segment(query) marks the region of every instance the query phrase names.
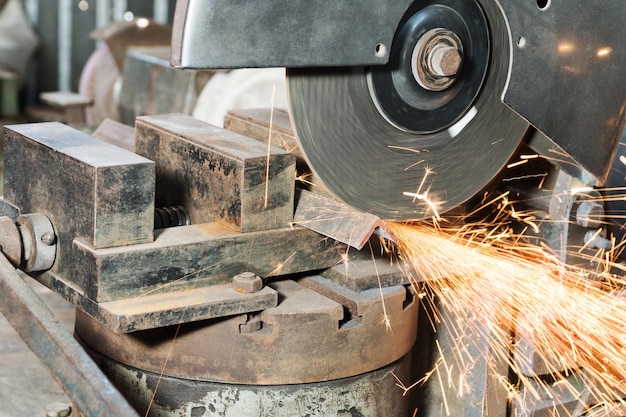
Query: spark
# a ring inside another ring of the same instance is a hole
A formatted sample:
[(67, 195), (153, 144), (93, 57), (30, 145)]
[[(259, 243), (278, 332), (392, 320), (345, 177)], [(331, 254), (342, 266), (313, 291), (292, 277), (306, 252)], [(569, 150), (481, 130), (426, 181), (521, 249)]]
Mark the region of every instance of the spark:
[(300, 182), (309, 186), (313, 187), (317, 186), (312, 182), (312, 178), (313, 174), (309, 172), (302, 174), (296, 174), (296, 176), (295, 181)]
[(265, 190), (264, 209), (268, 209), (269, 189), (270, 162), (271, 152), (272, 134), (273, 126), (274, 110), (274, 106), (276, 87), (275, 82), (273, 85), (271, 101), (271, 107), (270, 114), (268, 140), (267, 152), (266, 161), (265, 186)]
[(396, 381), (396, 386), (403, 390), (403, 396), (405, 396), (416, 386), (428, 380), (432, 372), (427, 373), (424, 377), (419, 380), (408, 386), (406, 386), (402, 380), (392, 371), (391, 373), (394, 378)]
[(429, 190), (421, 191), (424, 189), (427, 179), (430, 175), (436, 173), (430, 168), (425, 166), (424, 170), (424, 174), (418, 187), (416, 193), (408, 192), (404, 192), (403, 195), (409, 197), (413, 197), (413, 202), (420, 201), (424, 202), (433, 214), (433, 218), (437, 220), (441, 220), (438, 209), (438, 204), (434, 201), (429, 198), (428, 194)]
[(389, 145), (388, 148), (393, 149), (402, 150), (418, 154), (422, 153), (422, 151), (416, 149), (394, 145)]
[(296, 256), (297, 252), (293, 252), (285, 261), (279, 262), (275, 269), (273, 270), (264, 277), (268, 278), (280, 275), (282, 270), (288, 262), (294, 258)]
[(383, 317), (382, 322), (385, 326), (387, 331), (391, 331), (391, 323), (390, 318), (387, 312), (386, 304), (384, 296), (383, 287), (381, 281), (379, 272), (377, 266), (376, 259), (373, 248), (370, 241), (368, 242), (375, 272), (379, 288), (381, 300), (381, 303), (383, 311)]
[(521, 159), (521, 160), (511, 164), (507, 165), (507, 168), (512, 168), (523, 165), (528, 163), (528, 160), (526, 159)]
[[(428, 291), (415, 291), (427, 311), (428, 319), (435, 330), (442, 325), (454, 338), (454, 349), (445, 352), (438, 346), (439, 356), (430, 372), (435, 372), (443, 393), (446, 383), (451, 384), (459, 397), (471, 389), (466, 378), (472, 371), (472, 359), (468, 349), (479, 338), (488, 338), (491, 352), (510, 369), (515, 378), (497, 374), (495, 367), (489, 367), (490, 375), (501, 385), (515, 415), (541, 400), (556, 402), (550, 411), (556, 417), (570, 415), (558, 402), (563, 395), (580, 400), (590, 416), (606, 416), (626, 408), (626, 402), (622, 398), (626, 389), (626, 332), (623, 328), (626, 318), (626, 266), (614, 261), (624, 249), (626, 242), (616, 242), (613, 236), (609, 247), (590, 250), (589, 243), (568, 250), (579, 258), (584, 266), (564, 264), (545, 244), (535, 244), (524, 235), (528, 232), (538, 233), (542, 223), (557, 221), (537, 217), (532, 211), (516, 209), (506, 193), (492, 198), (485, 194), (481, 205), (469, 214), (469, 218), (489, 209), (490, 218), (468, 224), (424, 222), (402, 224), (388, 223), (390, 230), (398, 239), (401, 259), (411, 264), (427, 287)], [(624, 196), (598, 196), (589, 194), (597, 191), (590, 187), (579, 187), (566, 193), (584, 195), (595, 201), (620, 201)], [(444, 394), (441, 405), (445, 413), (450, 414), (449, 405)], [(583, 396), (580, 388), (583, 369), (584, 387), (589, 392)], [(510, 224), (527, 226), (516, 233)], [(440, 308), (448, 310), (445, 317), (441, 317)], [(521, 349), (525, 342), (533, 349)], [(624, 218), (616, 214), (606, 219)], [(534, 372), (542, 368), (541, 375)]]
[(179, 334), (184, 318), (186, 311), (186, 309), (181, 316), (180, 320), (176, 328), (175, 333), (170, 343), (169, 349), (160, 372), (158, 379), (151, 397), (144, 417), (148, 417), (155, 400), (162, 379), (165, 373), (166, 368), (168, 363), (171, 358), (174, 348), (175, 343)]

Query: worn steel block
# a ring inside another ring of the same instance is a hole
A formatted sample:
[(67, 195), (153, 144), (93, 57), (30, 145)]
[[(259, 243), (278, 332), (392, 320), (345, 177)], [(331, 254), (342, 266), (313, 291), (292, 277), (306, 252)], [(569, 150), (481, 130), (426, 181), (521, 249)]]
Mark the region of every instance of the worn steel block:
[(300, 149), (287, 112), (279, 109), (261, 108), (263, 109), (238, 109), (230, 111), (224, 116), (224, 127), (229, 130), (266, 143), (271, 140), (271, 144), (281, 148), (293, 154), (296, 158), (297, 178), (300, 182), (299, 186), (323, 195), (332, 196), (326, 187), (310, 169), (303, 154)]
[(295, 163), (294, 156), (283, 150), (214, 126), (185, 115), (172, 114), (140, 117), (136, 123), (136, 152), (155, 161), (157, 165), (157, 204), (161, 206), (183, 205), (187, 209), (194, 224), (218, 221), (229, 225), (242, 232), (260, 231), (287, 226), (293, 218)]
[(44, 212), (51, 219), (58, 237), (58, 249), (61, 254), (54, 267), (55, 271), (68, 274), (79, 288), (85, 288), (84, 278), (69, 273), (76, 262), (73, 240), (77, 239), (96, 249), (150, 242), (153, 240), (155, 169), (153, 162), (130, 152), (100, 141), (86, 134), (60, 123), (38, 123), (9, 126), (5, 127), (5, 154), (4, 199), (20, 209), (22, 213)]

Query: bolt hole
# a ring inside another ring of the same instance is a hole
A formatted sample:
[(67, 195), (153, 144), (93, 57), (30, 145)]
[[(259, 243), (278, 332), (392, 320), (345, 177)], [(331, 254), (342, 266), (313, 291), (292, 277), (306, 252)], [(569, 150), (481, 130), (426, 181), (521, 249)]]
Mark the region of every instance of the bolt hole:
[(375, 47), (375, 56), (379, 58), (382, 58), (386, 56), (387, 50), (386, 46), (382, 43), (378, 43)]
[(537, 0), (537, 5), (540, 10), (546, 10), (550, 5), (550, 0)]
[(526, 45), (526, 38), (524, 36), (520, 36), (517, 41), (517, 46), (520, 48), (524, 48)]

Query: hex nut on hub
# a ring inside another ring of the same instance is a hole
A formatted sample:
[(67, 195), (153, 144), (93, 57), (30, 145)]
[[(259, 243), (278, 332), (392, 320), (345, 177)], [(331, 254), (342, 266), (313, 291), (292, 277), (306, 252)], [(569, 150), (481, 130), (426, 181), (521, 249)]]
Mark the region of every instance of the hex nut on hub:
[(260, 291), (263, 287), (263, 282), (261, 278), (255, 274), (251, 272), (244, 272), (233, 277), (233, 287), (237, 292), (244, 293), (252, 293)]

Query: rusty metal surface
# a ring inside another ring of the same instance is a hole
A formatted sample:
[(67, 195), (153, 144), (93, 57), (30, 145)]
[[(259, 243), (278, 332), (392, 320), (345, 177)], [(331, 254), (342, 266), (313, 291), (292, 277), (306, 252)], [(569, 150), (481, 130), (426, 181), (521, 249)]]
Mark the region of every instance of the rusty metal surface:
[(330, 196), (331, 194), (315, 174), (310, 169), (307, 164), (306, 159), (300, 149), (287, 112), (279, 109), (274, 109), (273, 114), (271, 108), (261, 109), (239, 109), (229, 111), (224, 118), (224, 127), (229, 130), (252, 138), (265, 143), (269, 142), (293, 154), (296, 158), (296, 169), (299, 186), (319, 194)]
[(341, 254), (346, 251), (346, 246), (306, 229), (295, 227), (248, 233), (239, 233), (221, 224), (213, 223), (162, 229), (155, 233), (155, 241), (151, 243), (98, 250), (78, 241), (73, 242), (78, 260), (69, 276), (84, 289), (86, 296), (98, 302), (104, 302), (143, 295), (147, 293), (172, 291), (230, 282), (233, 276), (245, 271), (251, 271), (264, 278), (328, 268), (341, 260)]
[[(2, 196), (0, 196), (0, 216), (4, 216), (8, 217), (15, 222), (20, 214), (20, 209), (4, 200)], [(0, 172), (0, 177), (2, 176), (2, 172)]]
[(215, 317), (262, 310), (275, 304), (275, 295), (268, 294), (269, 288), (256, 293), (234, 295), (231, 286), (232, 277), (244, 271), (252, 271), (263, 277), (297, 273), (327, 268), (339, 262), (347, 247), (307, 229), (297, 227), (250, 233), (238, 233), (223, 225), (214, 223), (157, 230), (154, 243), (98, 250), (76, 241), (73, 246), (80, 259), (69, 274), (60, 274), (54, 271), (38, 275), (37, 279), (115, 331), (126, 332), (140, 329), (160, 327)]
[(136, 125), (137, 134), (136, 147), (138, 153), (157, 162), (157, 204), (165, 206), (182, 205), (189, 211), (193, 224), (219, 221), (243, 232), (249, 232), (287, 226), (291, 222), (293, 214), (295, 159), (292, 155), (276, 147), (269, 147), (254, 140), (225, 130), (181, 114), (138, 117)]
[(18, 267), (22, 262), (23, 253), (21, 236), (18, 227), (11, 218), (4, 216), (0, 217), (0, 250), (14, 266)]
[(78, 305), (109, 327), (113, 331), (117, 333), (126, 333), (190, 322), (255, 312), (276, 306), (278, 299), (277, 292), (268, 287), (251, 294), (243, 294), (234, 290), (230, 284), (205, 287), (117, 300), (103, 303), (94, 303), (86, 299)]
[(94, 246), (100, 248), (152, 241), (154, 206), (154, 163), (139, 156), (108, 144), (60, 123), (32, 123), (5, 127), (5, 181), (4, 196), (6, 200), (18, 207), (25, 213), (41, 212), (48, 213), (59, 234), (61, 247), (64, 252), (70, 252), (71, 239), (79, 237)]
[[(262, 108), (258, 109), (237, 109), (228, 111), (224, 118), (224, 128), (255, 139), (266, 142), (270, 139), (272, 144), (292, 153), (299, 159), (304, 160), (304, 156), (300, 150), (290, 121), (288, 112), (281, 109), (274, 109), (272, 114), (272, 108)], [(271, 140), (270, 137), (270, 128), (271, 130)]]
[(380, 286), (387, 287), (409, 284), (409, 266), (399, 261), (393, 262), (385, 258), (373, 259), (351, 259), (350, 262), (338, 264), (324, 271), (321, 275), (325, 278), (352, 291), (362, 291), (379, 288)]
[(312, 193), (305, 190), (300, 190), (294, 216), (294, 223), (312, 230), (360, 250), (364, 247), (374, 233), (390, 240), (394, 240), (393, 234), (388, 229), (385, 222), (377, 216), (357, 210), (335, 199)]
[[(151, 417), (198, 416), (233, 417), (255, 416), (272, 417), (334, 417), (403, 417), (411, 415), (407, 398), (396, 385), (396, 377), (402, 380), (409, 380), (410, 360), (408, 356), (394, 363), (370, 373), (338, 380), (298, 385), (277, 385), (267, 386), (215, 383), (217, 382), (177, 379), (132, 368), (92, 353), (94, 357), (116, 386), (127, 395), (138, 410), (151, 410), (147, 415)], [(155, 392), (154, 401), (150, 403)]]
[[(74, 247), (73, 239), (77, 238), (97, 248), (153, 241), (154, 203), (154, 163), (144, 158), (103, 142), (60, 123), (38, 123), (5, 127), (5, 170), (4, 196), (7, 201), (17, 207), (24, 213), (46, 213), (56, 229), (59, 255), (53, 269), (57, 273), (71, 277), (77, 265), (81, 260)], [(76, 277), (73, 283), (83, 290), (81, 282), (88, 277)]]
[[(242, 315), (234, 317), (188, 324), (181, 326), (173, 346), (172, 340), (177, 328), (160, 329), (123, 335), (114, 334), (106, 327), (82, 313), (77, 313), (76, 332), (86, 345), (101, 354), (133, 367), (152, 372), (161, 372), (163, 361), (169, 358), (165, 374), (173, 377), (245, 384), (298, 384), (343, 378), (375, 370), (399, 359), (409, 351), (415, 340), (418, 300), (411, 298), (403, 285), (382, 289), (390, 329), (381, 324), (385, 319), (380, 288), (358, 293), (340, 288), (320, 277), (311, 279), (316, 289), (323, 289), (325, 296), (290, 279), (268, 284), (279, 293), (279, 306), (264, 310), (257, 316)], [(257, 317), (261, 322), (261, 327), (254, 332), (244, 326)]]
[(42, 301), (18, 274), (12, 265), (4, 256), (0, 254), (0, 310), (26, 343), (42, 362), (61, 383), (65, 391), (77, 405), (84, 417), (126, 417), (139, 416), (108, 380), (82, 348)]

